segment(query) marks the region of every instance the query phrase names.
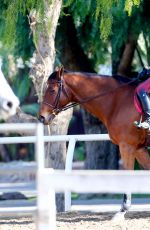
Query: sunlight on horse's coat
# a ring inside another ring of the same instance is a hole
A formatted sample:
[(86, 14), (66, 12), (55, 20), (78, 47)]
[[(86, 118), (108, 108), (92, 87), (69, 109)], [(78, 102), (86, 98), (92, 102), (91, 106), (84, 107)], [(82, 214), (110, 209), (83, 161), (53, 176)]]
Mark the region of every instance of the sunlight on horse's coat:
[(4, 76), (0, 68), (0, 119), (6, 119), (15, 114), (17, 109), (19, 105), (19, 100), (15, 95), (12, 90)]

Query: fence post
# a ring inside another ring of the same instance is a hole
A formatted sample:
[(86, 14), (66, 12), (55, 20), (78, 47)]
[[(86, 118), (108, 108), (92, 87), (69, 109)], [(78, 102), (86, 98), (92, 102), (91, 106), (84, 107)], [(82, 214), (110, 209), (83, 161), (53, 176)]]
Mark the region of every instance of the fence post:
[(37, 192), (38, 196), (37, 201), (37, 216), (36, 221), (37, 229), (40, 230), (47, 230), (51, 229), (55, 230), (56, 228), (56, 213), (55, 196), (55, 192), (53, 189), (49, 189), (49, 185), (44, 179), (43, 173), (44, 171), (45, 163), (44, 140), (44, 136), (43, 125), (39, 123), (38, 125), (37, 123), (36, 138), (36, 147), (37, 167)]
[[(66, 159), (65, 172), (70, 172), (72, 171), (72, 167), (73, 157), (76, 141), (75, 138), (71, 137), (69, 141), (68, 149)], [(69, 191), (65, 191), (65, 211), (70, 211), (71, 207), (71, 192)]]

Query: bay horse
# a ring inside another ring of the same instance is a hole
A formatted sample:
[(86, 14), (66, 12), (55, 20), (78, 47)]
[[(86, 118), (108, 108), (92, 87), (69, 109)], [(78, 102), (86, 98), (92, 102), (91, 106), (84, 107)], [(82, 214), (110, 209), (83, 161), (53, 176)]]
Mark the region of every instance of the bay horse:
[[(147, 134), (147, 130), (135, 128), (134, 121), (140, 120), (140, 115), (137, 111), (134, 105), (134, 97), (135, 85), (121, 82), (111, 76), (104, 76), (90, 73), (74, 72), (63, 71), (63, 68), (61, 68), (51, 74), (47, 82), (47, 87), (44, 94), (43, 101), (41, 104), (39, 112), (39, 120), (46, 125), (51, 123), (53, 119), (58, 113), (67, 109), (77, 104), (79, 104), (86, 110), (99, 119), (106, 127), (111, 140), (115, 144), (119, 146), (120, 154), (123, 164), (125, 170), (134, 170), (135, 158), (143, 168), (147, 170), (150, 169), (150, 158), (148, 152), (145, 147)], [(122, 208), (116, 215), (124, 218), (125, 213), (128, 211), (131, 204), (131, 194), (124, 194)]]
[(15, 94), (13, 92), (9, 84), (4, 76), (4, 75), (1, 69), (0, 70), (0, 119), (4, 119), (5, 120), (9, 117), (15, 114), (17, 109), (19, 105), (19, 100)]

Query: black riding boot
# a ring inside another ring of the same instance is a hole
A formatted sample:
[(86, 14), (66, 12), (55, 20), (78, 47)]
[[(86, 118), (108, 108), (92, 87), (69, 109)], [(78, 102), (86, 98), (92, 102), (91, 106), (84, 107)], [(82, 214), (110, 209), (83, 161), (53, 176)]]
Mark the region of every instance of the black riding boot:
[(145, 121), (140, 123), (140, 127), (147, 129), (150, 129), (150, 98), (148, 94), (148, 93), (143, 90), (144, 91), (141, 91), (138, 95), (139, 98), (143, 109), (144, 115), (144, 117)]

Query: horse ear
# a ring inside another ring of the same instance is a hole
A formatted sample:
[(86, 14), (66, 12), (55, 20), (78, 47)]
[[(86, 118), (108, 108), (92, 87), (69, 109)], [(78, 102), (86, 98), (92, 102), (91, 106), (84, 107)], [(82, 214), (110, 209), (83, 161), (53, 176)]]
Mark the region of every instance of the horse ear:
[(56, 77), (59, 81), (60, 77), (60, 68), (61, 67), (57, 66), (55, 67)]
[(61, 66), (58, 71), (58, 76), (60, 81), (62, 77), (64, 72), (64, 68), (65, 67)]
[(60, 78), (63, 76), (64, 72), (64, 67), (62, 65), (60, 68), (60, 76), (59, 74)]
[(56, 73), (57, 71), (57, 76), (58, 80), (61, 80), (61, 78), (63, 75), (64, 71), (64, 67), (63, 66), (59, 67), (57, 66), (55, 69)]
[(55, 68), (56, 73), (57, 72), (59, 71), (59, 67), (57, 65)]

